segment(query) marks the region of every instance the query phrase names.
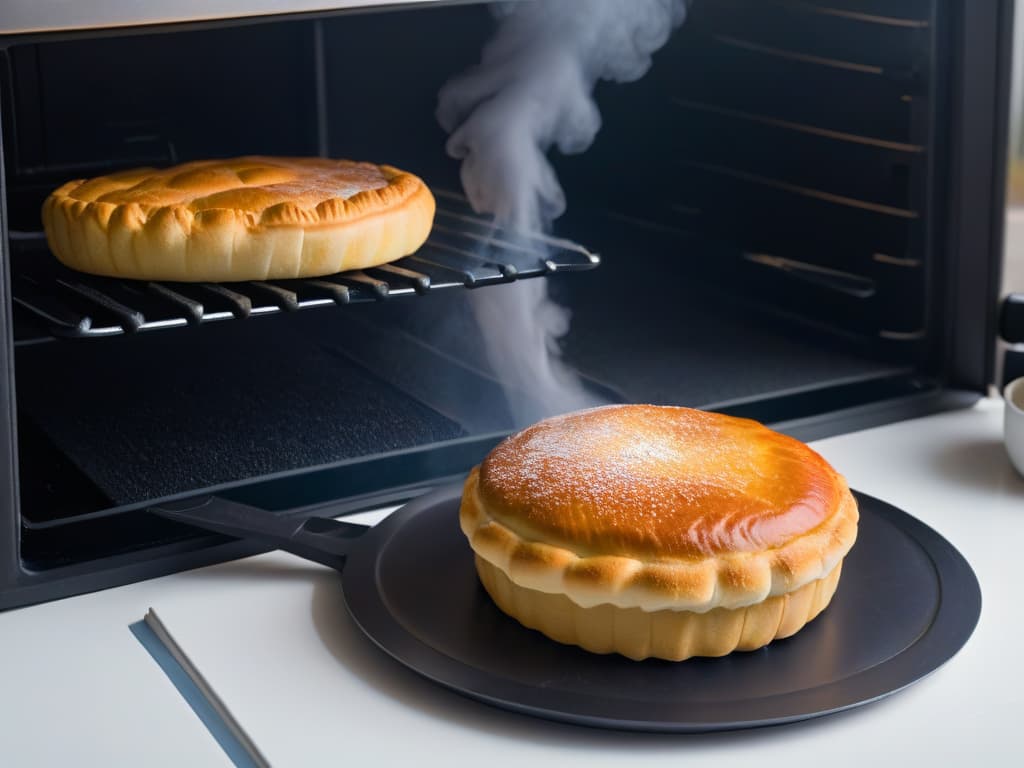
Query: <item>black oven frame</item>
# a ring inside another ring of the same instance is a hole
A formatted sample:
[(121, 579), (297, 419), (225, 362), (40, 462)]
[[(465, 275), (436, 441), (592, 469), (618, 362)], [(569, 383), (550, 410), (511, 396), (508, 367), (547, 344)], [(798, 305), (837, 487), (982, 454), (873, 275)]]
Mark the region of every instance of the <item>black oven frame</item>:
[[(807, 419), (774, 425), (804, 439), (845, 432), (971, 404), (986, 393), (993, 379), (998, 293), (1000, 283), (1013, 19), (1013, 0), (957, 1), (952, 4), (956, 20), (944, 45), (953, 82), (944, 111), (949, 119), (943, 130), (950, 178), (934, 182), (949, 195), (936, 201), (933, 215), (945, 219), (940, 267), (947, 275), (948, 294), (930, 308), (936, 328), (942, 328), (943, 388), (835, 411)], [(28, 571), (22, 562), (12, 324), (8, 191), (0, 152), (0, 325), (0, 356), (4, 372), (0, 377), (0, 530), (0, 610), (115, 586), (259, 552), (260, 546), (210, 535), (159, 548), (38, 572)], [(406, 499), (465, 470), (499, 435), (437, 449), (428, 477), (387, 492), (341, 500), (328, 506), (332, 516)], [(0, 37), (0, 48), (27, 42), (187, 30), (333, 16), (342, 13), (401, 11), (404, 6), (175, 24), (152, 27), (45, 33)], [(308, 514), (312, 508), (292, 510), (296, 514)], [(0, 111), (10, 103), (0, 98)]]

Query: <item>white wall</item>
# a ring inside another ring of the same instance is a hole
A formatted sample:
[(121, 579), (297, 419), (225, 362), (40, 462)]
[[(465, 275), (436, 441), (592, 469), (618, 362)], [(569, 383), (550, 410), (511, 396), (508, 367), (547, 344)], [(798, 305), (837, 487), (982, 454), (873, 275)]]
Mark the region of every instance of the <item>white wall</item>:
[[(1012, 157), (1024, 160), (1024, 0), (1018, 0), (1014, 28), (1014, 78), (1011, 95), (1011, 123), (1010, 152)], [(1009, 209), (1007, 217), (1005, 245), (1006, 259), (1004, 269), (1004, 292), (1024, 292), (1024, 205)]]

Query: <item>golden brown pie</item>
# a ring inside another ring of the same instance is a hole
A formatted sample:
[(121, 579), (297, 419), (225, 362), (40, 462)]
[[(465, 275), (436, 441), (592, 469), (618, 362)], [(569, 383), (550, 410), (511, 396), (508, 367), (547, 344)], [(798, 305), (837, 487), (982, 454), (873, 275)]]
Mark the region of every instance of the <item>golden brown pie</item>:
[(436, 202), (420, 178), (389, 166), (319, 158), (281, 158), (253, 156), (227, 160), (198, 161), (160, 170), (144, 168), (64, 184), (46, 199), (41, 213), (50, 248), (65, 265), (89, 273), (127, 278), (184, 281), (231, 281), (312, 277), (382, 264), (412, 253), (426, 240), (432, 225)]
[(842, 561), (855, 541), (859, 510), (846, 482), (824, 459), (806, 445), (749, 420), (683, 408), (629, 405), (601, 407), (543, 421), (501, 442), (467, 478), (460, 510), (461, 526), (473, 549), (480, 581), (502, 611), (555, 640), (599, 653), (617, 652), (634, 659), (653, 657), (675, 660), (755, 649), (797, 632), (827, 606), (838, 584)]

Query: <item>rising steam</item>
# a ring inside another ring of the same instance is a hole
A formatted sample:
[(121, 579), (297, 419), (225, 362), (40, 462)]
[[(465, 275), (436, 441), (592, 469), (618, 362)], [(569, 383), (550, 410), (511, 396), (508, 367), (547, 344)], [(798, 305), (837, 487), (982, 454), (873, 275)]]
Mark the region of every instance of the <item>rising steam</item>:
[[(475, 211), (494, 214), (497, 224), (514, 230), (545, 231), (566, 208), (566, 199), (547, 154), (553, 146), (566, 155), (584, 152), (592, 143), (601, 125), (601, 117), (592, 95), (597, 81), (629, 82), (640, 78), (651, 66), (651, 54), (665, 44), (672, 30), (684, 20), (687, 0), (546, 0), (504, 3), (494, 7), (500, 23), (495, 37), (484, 48), (480, 65), (446, 83), (440, 92), (436, 118), (450, 135), (446, 148), (450, 155), (461, 160), (461, 183)], [(558, 339), (568, 330), (569, 312), (549, 299), (545, 281), (529, 280), (499, 289), (473, 294), (473, 309), (486, 340), (490, 364), (509, 392), (529, 392), (540, 408), (525, 405), (519, 397), (509, 397), (516, 419), (524, 423), (548, 415), (594, 404), (596, 400), (558, 356)]]

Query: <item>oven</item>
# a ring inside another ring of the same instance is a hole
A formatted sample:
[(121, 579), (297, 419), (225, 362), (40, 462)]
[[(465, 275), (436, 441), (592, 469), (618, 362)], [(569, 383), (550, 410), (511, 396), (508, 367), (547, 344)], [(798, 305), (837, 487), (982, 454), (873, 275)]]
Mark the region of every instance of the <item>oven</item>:
[[(83, 4), (93, 13), (42, 22), (34, 3), (15, 4), (1, 35), (0, 316), (0, 607), (8, 608), (121, 584), (252, 553), (253, 545), (178, 525), (151, 511), (170, 502), (211, 497), (219, 504), (256, 506), (284, 516), (341, 515), (405, 500), (463, 474), (505, 435), (544, 416), (606, 402), (674, 403), (754, 418), (806, 440), (970, 404), (993, 382), (1013, 6), (1008, 0), (695, 0), (672, 4), (671, 30), (650, 44), (648, 72), (589, 71), (599, 123), (586, 141), (540, 146), (562, 193), (527, 226), (492, 218), (479, 202), (505, 181), (466, 196), (465, 174), (445, 126), (445, 85), (481, 64), (481, 52), (519, 10), (474, 3), (298, 3), (299, 12), (260, 3), (214, 3), (209, 18), (151, 18), (113, 3)], [(418, 252), (391, 265), (313, 279), (234, 283), (168, 283), (93, 277), (61, 266), (47, 248), (39, 213), (45, 195), (64, 182), (129, 168), (250, 154), (343, 157), (395, 164), (425, 179), (439, 205), (430, 238)], [(544, 43), (559, 53), (595, 9), (580, 0), (557, 20), (565, 29)], [(506, 121), (526, 121), (530, 103), (512, 103)]]

